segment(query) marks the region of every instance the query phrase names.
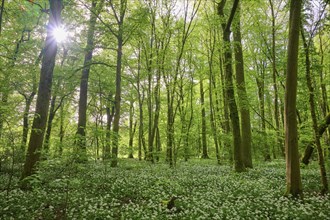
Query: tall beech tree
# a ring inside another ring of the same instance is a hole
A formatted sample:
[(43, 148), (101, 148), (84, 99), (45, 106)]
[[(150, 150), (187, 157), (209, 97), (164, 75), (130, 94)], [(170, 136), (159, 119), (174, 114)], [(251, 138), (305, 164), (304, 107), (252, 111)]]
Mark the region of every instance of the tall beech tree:
[(287, 67), (286, 74), (285, 107), (284, 121), (285, 123), (285, 141), (286, 163), (286, 174), (287, 194), (291, 194), (295, 197), (298, 197), (302, 195), (302, 185), (301, 181), (299, 160), (298, 143), (297, 118), (296, 110), (297, 90), (298, 57), (299, 41), (299, 35), (301, 10), (302, 0), (291, 0), (290, 5), (289, 32), (289, 38), (287, 50)]
[(200, 156), (204, 159), (208, 159), (209, 158), (208, 153), (207, 139), (206, 136), (207, 135), (206, 128), (206, 118), (205, 101), (205, 92), (203, 84), (203, 79), (200, 79), (200, 93), (201, 111), (201, 115), (202, 125), (201, 129), (202, 141), (202, 156)]
[(119, 122), (120, 118), (121, 100), (121, 92), (122, 88), (121, 84), (122, 72), (122, 59), (123, 51), (122, 53), (123, 46), (125, 42), (124, 33), (124, 20), (127, 9), (127, 0), (120, 0), (119, 5), (117, 10), (113, 2), (109, 2), (111, 8), (114, 15), (117, 27), (117, 31), (116, 32), (108, 26), (110, 31), (112, 32), (115, 37), (117, 41), (116, 68), (116, 73), (115, 84), (116, 89), (114, 103), (113, 133), (112, 150), (112, 154), (111, 167), (116, 167), (118, 164), (118, 158), (119, 136)]
[(276, 130), (276, 143), (280, 148), (281, 151), (284, 157), (284, 150), (282, 146), (282, 140), (280, 132), (280, 120), (279, 105), (278, 88), (277, 69), (276, 64), (277, 66), (276, 53), (276, 18), (277, 18), (275, 13), (274, 4), (273, 0), (269, 0), (269, 3), (271, 11), (272, 30), (271, 33), (271, 52), (272, 72), (273, 81), (274, 97), (274, 114)]
[(311, 65), (310, 53), (310, 49), (313, 44), (312, 37), (313, 39), (313, 34), (312, 32), (310, 37), (309, 35), (309, 41), (305, 36), (305, 31), (303, 27), (302, 25), (300, 29), (302, 39), (305, 56), (305, 73), (307, 84), (307, 85), (309, 92), (309, 99), (310, 111), (312, 120), (312, 124), (314, 133), (314, 141), (317, 149), (319, 162), (321, 179), (322, 187), (321, 193), (323, 194), (327, 192), (328, 190), (328, 183), (327, 179), (326, 172), (324, 157), (322, 148), (320, 138), (321, 137), (318, 130), (318, 125), (315, 102), (316, 104), (315, 97), (315, 91), (313, 83)]
[(80, 148), (78, 152), (79, 153), (78, 157), (82, 160), (87, 160), (86, 149), (86, 128), (87, 114), (86, 116), (87, 108), (87, 102), (88, 84), (88, 80), (93, 56), (94, 44), (94, 36), (95, 28), (97, 17), (101, 10), (103, 5), (103, 0), (101, 1), (93, 0), (90, 10), (90, 17), (88, 29), (87, 34), (87, 44), (85, 50), (84, 66), (82, 72), (80, 84), (79, 104), (78, 107), (78, 118), (77, 139), (76, 139), (78, 147)]
[[(225, 92), (230, 114), (230, 119), (232, 128), (234, 153), (234, 168), (236, 172), (241, 172), (245, 170), (243, 159), (243, 155), (241, 143), (241, 137), (239, 117), (238, 110), (235, 98), (233, 81), (232, 58), (232, 52), (230, 43), (231, 25), (233, 21), (235, 14), (237, 8), (240, 0), (235, 0), (234, 2), (229, 16), (227, 22), (222, 22), (221, 25), (223, 31), (223, 35), (222, 39), (224, 44), (224, 55), (223, 53), (224, 60), (223, 60), (225, 71)], [(226, 0), (222, 0), (218, 5), (218, 15), (224, 18), (224, 7), (226, 3)]]
[(253, 168), (252, 162), (251, 145), (251, 124), (249, 106), (249, 102), (245, 84), (244, 65), (244, 61), (242, 47), (242, 42), (240, 18), (240, 5), (239, 3), (235, 17), (234, 24), (234, 30), (233, 34), (234, 40), (235, 67), (236, 75), (237, 89), (239, 100), (239, 107), (241, 119), (242, 151), (243, 155), (243, 159), (245, 167)]
[[(61, 0), (49, 0), (50, 7), (49, 22), (47, 28), (47, 34), (45, 42), (44, 51), (42, 59), (42, 64), (41, 68), (39, 86), (37, 96), (35, 115), (33, 121), (31, 133), (25, 162), (24, 167), (21, 178), (22, 180), (27, 177), (31, 175), (35, 172), (37, 163), (40, 159), (41, 151), (43, 143), (48, 113), (51, 92), (53, 73), (57, 51), (57, 43), (53, 35), (53, 30), (61, 25), (61, 13), (63, 5)], [(23, 182), (22, 188), (26, 187), (26, 184)]]

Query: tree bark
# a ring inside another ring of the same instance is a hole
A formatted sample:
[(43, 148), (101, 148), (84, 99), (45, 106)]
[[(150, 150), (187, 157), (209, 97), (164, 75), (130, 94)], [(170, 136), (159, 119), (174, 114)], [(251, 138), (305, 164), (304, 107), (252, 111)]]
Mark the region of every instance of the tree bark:
[(138, 148), (138, 158), (141, 162), (142, 158), (142, 149), (145, 149), (144, 129), (144, 117), (143, 108), (144, 98), (144, 94), (143, 87), (141, 90), (141, 48), (139, 48), (138, 59), (137, 87), (138, 98), (139, 106), (139, 129)]
[[(223, 41), (225, 45), (224, 52), (225, 77), (225, 90), (226, 96), (228, 103), (233, 136), (234, 158), (234, 168), (236, 172), (241, 172), (246, 170), (244, 165), (242, 152), (241, 141), (241, 136), (239, 120), (239, 116), (234, 92), (232, 64), (232, 54), (230, 42), (230, 35), (231, 31), (230, 29), (238, 4), (240, 0), (235, 0), (229, 17), (227, 23), (222, 22), (223, 37)], [(223, 9), (226, 1), (222, 0), (218, 6), (218, 14), (222, 17), (224, 16)]]
[(121, 86), (122, 64), (122, 51), (124, 42), (123, 41), (123, 31), (124, 31), (123, 27), (124, 19), (127, 8), (127, 0), (121, 0), (120, 3), (119, 15), (118, 17), (117, 12), (114, 11), (115, 15), (116, 15), (118, 28), (118, 33), (116, 34), (117, 44), (117, 50), (116, 73), (116, 78), (115, 82), (116, 86), (115, 99), (115, 108), (113, 126), (113, 139), (111, 167), (117, 167), (118, 165), (118, 160), (119, 138), (119, 125), (121, 105)]
[(302, 196), (302, 186), (300, 173), (299, 158), (298, 145), (297, 122), (296, 106), (297, 90), (298, 57), (299, 35), (300, 20), (301, 8), (302, 0), (291, 0), (290, 7), (289, 32), (289, 37), (288, 46), (286, 79), (285, 102), (285, 112), (284, 116), (285, 128), (285, 140), (286, 162), (286, 179), (287, 189), (286, 193), (296, 197)]
[(2, 27), (2, 23), (3, 19), (1, 18), (3, 18), (3, 14), (4, 10), (5, 0), (2, 0), (1, 4), (0, 15), (0, 34), (1, 36)]
[[(41, 151), (43, 143), (45, 130), (46, 125), (50, 99), (54, 66), (55, 66), (55, 59), (57, 52), (57, 45), (56, 41), (52, 35), (52, 27), (56, 27), (60, 25), (61, 21), (62, 0), (50, 0), (50, 13), (49, 22), (47, 30), (47, 36), (45, 41), (44, 54), (42, 59), (42, 63), (40, 77), (38, 93), (35, 112), (30, 139), (23, 171), (22, 173), (21, 180), (22, 180), (31, 175), (36, 171), (36, 164), (40, 159)], [(27, 183), (22, 182), (22, 188), (27, 188)]]
[(328, 191), (328, 183), (326, 174), (326, 170), (325, 166), (324, 157), (321, 145), (319, 132), (318, 131), (318, 126), (316, 112), (315, 108), (314, 89), (312, 81), (311, 72), (311, 66), (309, 54), (309, 45), (308, 45), (305, 37), (303, 28), (301, 28), (301, 33), (304, 49), (305, 54), (306, 76), (307, 85), (309, 90), (309, 99), (310, 109), (313, 125), (314, 134), (314, 138), (315, 144), (317, 148), (319, 161), (321, 179), (322, 187), (321, 193), (324, 194)]
[(114, 110), (113, 99), (112, 101), (113, 95), (110, 93), (109, 92), (107, 99), (106, 113), (107, 117), (106, 130), (106, 140), (104, 152), (104, 159), (109, 159), (111, 156), (111, 130), (113, 119), (114, 114)]
[(32, 93), (27, 97), (28, 96), (24, 96), (25, 100), (25, 106), (23, 116), (23, 129), (22, 133), (21, 150), (22, 154), (24, 155), (26, 147), (27, 139), (28, 141), (29, 125), (29, 118), (30, 108), (33, 100), (36, 93), (36, 91), (32, 91)]
[(90, 70), (90, 64), (92, 60), (93, 56), (94, 44), (94, 34), (98, 11), (99, 11), (102, 7), (103, 1), (101, 1), (99, 9), (97, 12), (97, 1), (93, 0), (91, 8), (89, 24), (87, 35), (87, 44), (85, 50), (84, 66), (82, 72), (80, 84), (79, 104), (78, 109), (78, 125), (76, 135), (77, 136), (76, 143), (78, 147), (78, 160), (82, 162), (87, 160), (86, 139), (86, 133), (87, 109), (88, 87), (88, 82)]
[[(320, 54), (321, 58), (320, 63), (321, 68), (320, 73), (320, 82), (321, 86), (322, 102), (321, 107), (323, 115), (323, 117), (326, 117), (327, 113), (330, 112), (328, 101), (327, 89), (326, 84), (324, 77), (326, 76), (326, 72), (324, 66), (324, 49), (322, 37), (323, 36), (322, 34), (318, 34), (319, 40)], [(325, 141), (327, 145), (330, 145), (330, 136), (329, 138), (330, 132), (330, 128), (328, 128), (328, 132), (325, 135)]]
[[(128, 158), (134, 158), (133, 153), (133, 144), (134, 136), (136, 125), (133, 121), (134, 109), (134, 101), (132, 100), (130, 100), (129, 117), (129, 144), (128, 149), (129, 151)], [(133, 124), (133, 123), (134, 123), (134, 127)]]
[(235, 54), (235, 65), (236, 75), (237, 89), (239, 100), (240, 112), (241, 120), (242, 148), (243, 159), (245, 167), (253, 168), (252, 162), (251, 145), (251, 124), (250, 119), (249, 102), (247, 94), (245, 85), (244, 68), (244, 63), (241, 39), (240, 22), (240, 4), (237, 9), (236, 16), (235, 24), (236, 23), (233, 36), (235, 44), (234, 50)]
[(206, 113), (204, 101), (204, 92), (203, 79), (201, 79), (200, 82), (200, 88), (201, 106), (201, 110), (202, 130), (202, 158), (205, 159), (209, 159), (207, 146), (206, 129)]
[(269, 0), (270, 8), (271, 6), (272, 26), (272, 45), (271, 49), (272, 53), (271, 55), (272, 65), (273, 87), (274, 91), (274, 114), (276, 130), (276, 134), (277, 138), (276, 139), (276, 143), (279, 147), (283, 157), (285, 156), (285, 151), (280, 132), (280, 121), (278, 97), (278, 92), (276, 68), (276, 20), (273, 2), (273, 0)]
[(119, 33), (119, 35), (117, 39), (118, 43), (117, 48), (117, 57), (116, 78), (116, 83), (115, 104), (114, 118), (113, 125), (113, 137), (112, 156), (111, 167), (117, 167), (118, 163), (118, 157), (119, 137), (119, 122), (120, 118), (121, 100), (121, 81), (122, 61), (122, 48), (123, 44), (122, 33)]

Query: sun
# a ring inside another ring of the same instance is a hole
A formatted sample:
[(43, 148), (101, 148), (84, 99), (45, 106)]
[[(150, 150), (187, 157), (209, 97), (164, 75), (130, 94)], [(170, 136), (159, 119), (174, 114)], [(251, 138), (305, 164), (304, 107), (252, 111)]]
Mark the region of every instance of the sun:
[(67, 38), (68, 34), (64, 27), (57, 27), (52, 30), (52, 34), (55, 39), (58, 43), (64, 42)]

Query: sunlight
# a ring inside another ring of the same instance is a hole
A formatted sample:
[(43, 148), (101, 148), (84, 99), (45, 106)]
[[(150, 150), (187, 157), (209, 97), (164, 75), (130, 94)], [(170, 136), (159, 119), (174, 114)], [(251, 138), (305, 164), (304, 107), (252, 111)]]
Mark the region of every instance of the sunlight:
[(58, 43), (64, 42), (67, 38), (68, 34), (64, 28), (62, 27), (57, 27), (55, 28), (54, 28), (52, 32), (53, 34), (53, 36)]

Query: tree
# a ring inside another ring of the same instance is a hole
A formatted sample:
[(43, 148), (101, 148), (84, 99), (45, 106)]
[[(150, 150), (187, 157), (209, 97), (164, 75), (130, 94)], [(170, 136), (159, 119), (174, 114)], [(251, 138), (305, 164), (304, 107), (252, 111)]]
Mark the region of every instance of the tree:
[[(323, 194), (327, 193), (328, 189), (328, 184), (325, 165), (323, 152), (320, 140), (321, 136), (318, 130), (318, 126), (315, 102), (315, 91), (313, 83), (312, 72), (311, 67), (310, 50), (313, 44), (314, 31), (312, 31), (309, 35), (309, 39), (308, 41), (305, 35), (305, 31), (303, 26), (302, 24), (300, 30), (305, 56), (305, 68), (307, 85), (309, 92), (309, 102), (313, 128), (314, 134), (314, 140), (318, 153), (318, 157), (319, 161), (320, 171), (322, 187), (321, 193)], [(317, 24), (314, 29), (315, 31), (317, 27)], [(305, 22), (300, 22), (303, 23)]]
[(0, 33), (1, 35), (2, 25), (3, 14), (4, 10), (5, 0), (2, 0), (1, 2), (0, 17)]
[(201, 130), (202, 140), (202, 156), (200, 156), (204, 159), (208, 159), (209, 158), (208, 153), (206, 133), (206, 115), (205, 104), (204, 92), (205, 94), (203, 83), (203, 79), (200, 79), (200, 92), (201, 110), (201, 114), (202, 126)]
[(235, 45), (234, 49), (235, 57), (235, 65), (236, 75), (237, 89), (240, 109), (241, 123), (242, 144), (241, 148), (243, 153), (243, 159), (245, 167), (253, 168), (252, 162), (251, 147), (251, 125), (248, 96), (246, 90), (245, 84), (244, 67), (244, 63), (242, 47), (242, 42), (240, 18), (240, 3), (236, 13), (236, 19), (234, 20), (235, 24), (233, 36)]
[[(278, 81), (276, 65), (277, 64), (276, 55), (276, 17), (274, 7), (273, 0), (269, 0), (269, 2), (271, 10), (272, 30), (272, 38), (271, 51), (272, 71), (273, 80), (274, 98), (274, 113), (276, 129), (277, 141), (277, 145), (282, 146), (282, 142), (280, 134), (280, 124), (279, 109), (279, 105), (278, 100), (279, 102), (278, 93), (278, 88), (277, 81)], [(284, 151), (283, 147), (280, 147), (281, 151), (284, 157)]]
[[(49, 0), (50, 8), (49, 23), (47, 27), (47, 36), (45, 42), (44, 53), (42, 59), (42, 64), (41, 68), (39, 86), (38, 90), (35, 114), (32, 126), (32, 129), (24, 167), (21, 178), (22, 180), (27, 177), (31, 175), (35, 172), (37, 163), (40, 159), (41, 151), (43, 143), (45, 130), (47, 119), (51, 92), (53, 73), (57, 51), (57, 43), (53, 35), (53, 29), (61, 25), (62, 0)], [(22, 186), (23, 188), (27, 186), (26, 183), (23, 182)]]
[(96, 4), (99, 1), (93, 0), (92, 5), (90, 11), (90, 18), (87, 36), (87, 44), (85, 50), (84, 66), (82, 72), (80, 84), (79, 105), (78, 113), (78, 117), (77, 140), (77, 144), (80, 150), (78, 156), (82, 161), (87, 159), (86, 150), (86, 128), (87, 114), (86, 116), (87, 108), (87, 102), (88, 82), (89, 74), (91, 66), (91, 62), (93, 57), (94, 43), (94, 36), (95, 28), (97, 17), (101, 10), (103, 5), (103, 0)]
[[(227, 22), (222, 22), (221, 26), (223, 31), (223, 37), (222, 39), (225, 45), (223, 57), (224, 57), (225, 75), (225, 92), (228, 103), (229, 110), (232, 129), (233, 138), (234, 156), (234, 168), (236, 172), (241, 172), (245, 170), (243, 159), (241, 141), (241, 136), (239, 120), (239, 116), (237, 106), (235, 99), (233, 80), (232, 61), (232, 53), (230, 45), (230, 39), (231, 29), (230, 31), (231, 26), (236, 10), (238, 6), (239, 0), (235, 0), (228, 19)], [(225, 4), (226, 4), (226, 0), (222, 0), (218, 5), (218, 15), (224, 18), (224, 12), (223, 12)]]
[(116, 71), (116, 79), (115, 81), (116, 89), (114, 102), (115, 104), (114, 118), (113, 125), (113, 136), (112, 157), (111, 166), (115, 168), (118, 164), (118, 160), (119, 134), (119, 122), (120, 118), (121, 100), (121, 92), (122, 88), (121, 84), (122, 66), (122, 55), (123, 55), (122, 51), (124, 43), (124, 22), (125, 14), (127, 10), (127, 0), (120, 0), (119, 13), (115, 10), (112, 2), (110, 2), (111, 7), (115, 16), (116, 22), (118, 27), (118, 31), (115, 35), (117, 42), (117, 48)]
[(287, 69), (285, 97), (285, 113), (284, 117), (285, 127), (285, 141), (286, 163), (286, 174), (287, 194), (290, 194), (296, 197), (302, 196), (302, 186), (300, 172), (299, 159), (298, 144), (297, 121), (296, 109), (297, 91), (297, 82), (298, 62), (299, 36), (300, 20), (302, 0), (291, 0), (290, 5), (289, 32), (289, 38), (287, 50)]

